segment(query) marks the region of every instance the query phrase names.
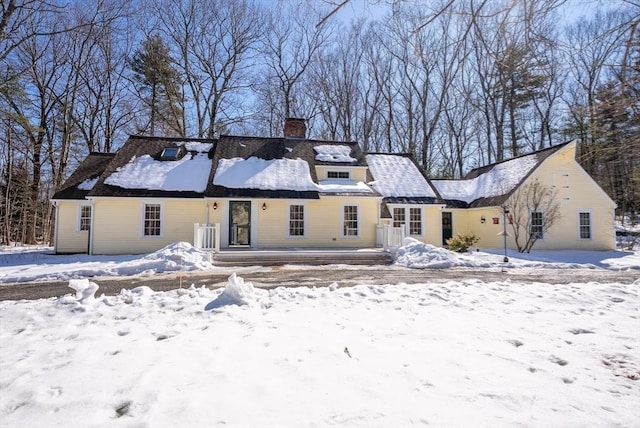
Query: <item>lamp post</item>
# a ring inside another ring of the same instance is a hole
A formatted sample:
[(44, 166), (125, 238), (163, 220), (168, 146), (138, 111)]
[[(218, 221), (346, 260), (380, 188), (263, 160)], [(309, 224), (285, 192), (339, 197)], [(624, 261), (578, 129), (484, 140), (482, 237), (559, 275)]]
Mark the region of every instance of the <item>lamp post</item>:
[(507, 238), (508, 234), (506, 229), (506, 225), (507, 215), (510, 211), (505, 207), (503, 205), (503, 230), (502, 232), (503, 238), (504, 257), (503, 262), (508, 264), (509, 260), (507, 256)]

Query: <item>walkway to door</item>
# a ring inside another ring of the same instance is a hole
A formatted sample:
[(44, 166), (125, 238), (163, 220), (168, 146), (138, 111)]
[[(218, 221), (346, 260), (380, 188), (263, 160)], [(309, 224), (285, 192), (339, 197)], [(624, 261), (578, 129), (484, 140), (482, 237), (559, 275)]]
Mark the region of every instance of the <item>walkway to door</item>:
[(352, 249), (332, 248), (313, 249), (297, 248), (280, 248), (265, 250), (258, 250), (247, 247), (221, 249), (220, 240), (220, 224), (195, 224), (194, 225), (194, 247), (210, 252), (210, 260), (216, 265), (225, 265), (244, 266), (257, 265), (268, 266), (289, 264), (312, 265), (340, 264), (361, 265), (388, 265), (393, 263), (393, 256), (387, 249), (401, 245), (404, 234), (403, 228), (393, 228), (389, 226), (377, 227), (377, 240), (380, 248)]
[(283, 265), (287, 264), (308, 265), (344, 264), (355, 265), (389, 265), (393, 263), (393, 257), (389, 252), (376, 249), (331, 249), (315, 250), (287, 248), (285, 249), (255, 250), (226, 250), (211, 254), (212, 264), (220, 266), (249, 266), (253, 265), (266, 266)]

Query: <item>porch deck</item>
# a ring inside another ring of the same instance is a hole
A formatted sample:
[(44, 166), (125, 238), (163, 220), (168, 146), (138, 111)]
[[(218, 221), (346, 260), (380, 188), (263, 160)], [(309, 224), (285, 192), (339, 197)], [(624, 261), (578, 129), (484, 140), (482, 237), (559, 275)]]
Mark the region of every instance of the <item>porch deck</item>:
[(378, 249), (331, 249), (315, 250), (291, 248), (260, 250), (248, 249), (227, 249), (211, 254), (211, 260), (214, 265), (221, 266), (251, 266), (255, 265), (266, 266), (274, 266), (290, 264), (297, 265), (317, 265), (338, 264), (361, 265), (388, 265), (393, 263), (393, 257), (389, 252)]

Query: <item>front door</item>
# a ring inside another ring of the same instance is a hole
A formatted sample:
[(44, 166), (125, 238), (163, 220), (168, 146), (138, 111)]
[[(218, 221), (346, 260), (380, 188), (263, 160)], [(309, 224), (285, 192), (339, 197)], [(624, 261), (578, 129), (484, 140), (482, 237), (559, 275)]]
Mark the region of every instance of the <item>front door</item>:
[(250, 245), (251, 204), (251, 201), (229, 201), (229, 246), (246, 246)]
[(452, 212), (442, 212), (442, 245), (447, 247), (447, 240), (452, 238)]

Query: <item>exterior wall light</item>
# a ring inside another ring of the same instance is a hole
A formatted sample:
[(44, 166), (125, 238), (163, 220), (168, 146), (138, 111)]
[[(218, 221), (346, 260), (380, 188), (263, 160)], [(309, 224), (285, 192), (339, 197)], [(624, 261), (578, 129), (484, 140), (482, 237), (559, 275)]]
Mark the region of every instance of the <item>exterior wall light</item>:
[(214, 210), (217, 210), (218, 207), (217, 202), (214, 202), (213, 207)]
[(262, 210), (265, 211), (267, 208), (266, 203), (263, 202), (262, 206)]
[(483, 215), (482, 217), (481, 215), (480, 222), (484, 224), (486, 221), (486, 217)]

